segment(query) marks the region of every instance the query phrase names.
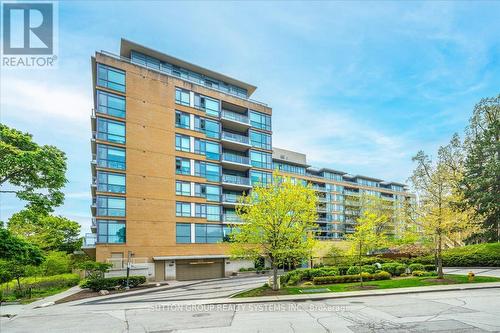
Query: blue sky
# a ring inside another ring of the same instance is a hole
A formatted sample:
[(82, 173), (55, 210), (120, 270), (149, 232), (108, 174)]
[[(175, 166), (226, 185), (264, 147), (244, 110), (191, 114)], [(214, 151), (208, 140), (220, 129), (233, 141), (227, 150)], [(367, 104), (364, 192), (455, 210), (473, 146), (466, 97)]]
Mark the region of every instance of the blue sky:
[[(273, 109), (273, 145), (306, 153), (310, 164), (396, 181), (406, 181), (412, 170), (411, 156), (421, 149), (431, 153), (448, 140), (454, 132), (461, 132), (466, 125), (474, 104), (482, 97), (493, 96), (500, 92), (500, 2), (490, 2), (199, 2), (107, 2), (59, 2), (59, 67), (51, 70), (23, 70), (1, 69), (1, 122), (32, 134), (37, 142), (56, 145), (68, 154), (68, 180), (65, 204), (55, 211), (82, 223), (82, 232), (88, 232), (90, 223), (90, 115), (92, 104), (90, 57), (96, 50), (119, 51), (120, 37), (125, 38), (253, 84), (259, 87), (252, 98), (268, 103)], [(24, 205), (8, 196), (1, 196), (0, 219), (5, 220)]]

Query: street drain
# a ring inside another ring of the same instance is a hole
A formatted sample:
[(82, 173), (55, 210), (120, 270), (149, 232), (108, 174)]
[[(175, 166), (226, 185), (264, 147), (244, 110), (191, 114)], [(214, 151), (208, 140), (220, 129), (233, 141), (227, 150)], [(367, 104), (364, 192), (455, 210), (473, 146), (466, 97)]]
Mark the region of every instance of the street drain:
[(359, 301), (351, 301), (348, 303), (355, 304), (362, 304), (365, 302)]
[(191, 316), (196, 317), (201, 317), (208, 316), (211, 314), (207, 313), (198, 313)]

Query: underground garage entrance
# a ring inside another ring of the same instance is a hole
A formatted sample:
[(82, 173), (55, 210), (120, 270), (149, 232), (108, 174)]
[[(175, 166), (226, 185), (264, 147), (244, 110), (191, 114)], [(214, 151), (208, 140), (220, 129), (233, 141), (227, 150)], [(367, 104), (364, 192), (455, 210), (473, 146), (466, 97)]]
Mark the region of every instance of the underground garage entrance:
[(221, 278), (225, 276), (224, 267), (224, 259), (188, 259), (186, 260), (176, 260), (176, 280), (182, 281), (187, 280), (195, 280), (217, 278)]

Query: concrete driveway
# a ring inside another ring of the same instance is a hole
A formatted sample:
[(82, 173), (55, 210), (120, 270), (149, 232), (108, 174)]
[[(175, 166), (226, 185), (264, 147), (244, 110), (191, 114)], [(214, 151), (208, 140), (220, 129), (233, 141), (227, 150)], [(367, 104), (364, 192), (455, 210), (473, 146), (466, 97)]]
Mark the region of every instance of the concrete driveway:
[(479, 276), (483, 276), (500, 277), (500, 268), (496, 267), (459, 267), (455, 268), (451, 267), (448, 267), (444, 268), (444, 273), (447, 274), (466, 275), (470, 272), (472, 271), (475, 275)]

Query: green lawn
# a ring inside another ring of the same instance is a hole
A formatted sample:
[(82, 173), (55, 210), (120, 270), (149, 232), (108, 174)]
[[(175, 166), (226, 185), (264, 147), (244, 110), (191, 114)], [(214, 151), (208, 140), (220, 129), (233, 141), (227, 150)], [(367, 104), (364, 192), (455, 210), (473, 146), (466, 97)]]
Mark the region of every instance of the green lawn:
[[(445, 275), (444, 281), (432, 281), (436, 277), (418, 277), (396, 278), (389, 280), (363, 282), (363, 286), (369, 286), (365, 289), (386, 289), (395, 288), (414, 287), (449, 284), (458, 284), (469, 283), (467, 276), (457, 275)], [(354, 283), (343, 283), (327, 285), (316, 285), (285, 287), (276, 292), (272, 291), (270, 287), (265, 286), (257, 288), (235, 295), (236, 298), (263, 296), (281, 295), (308, 294), (307, 289), (329, 289), (323, 292), (341, 292), (357, 290), (361, 290), (359, 282)], [(473, 283), (490, 282), (496, 282), (500, 281), (500, 278), (492, 277), (485, 277), (475, 276)]]

